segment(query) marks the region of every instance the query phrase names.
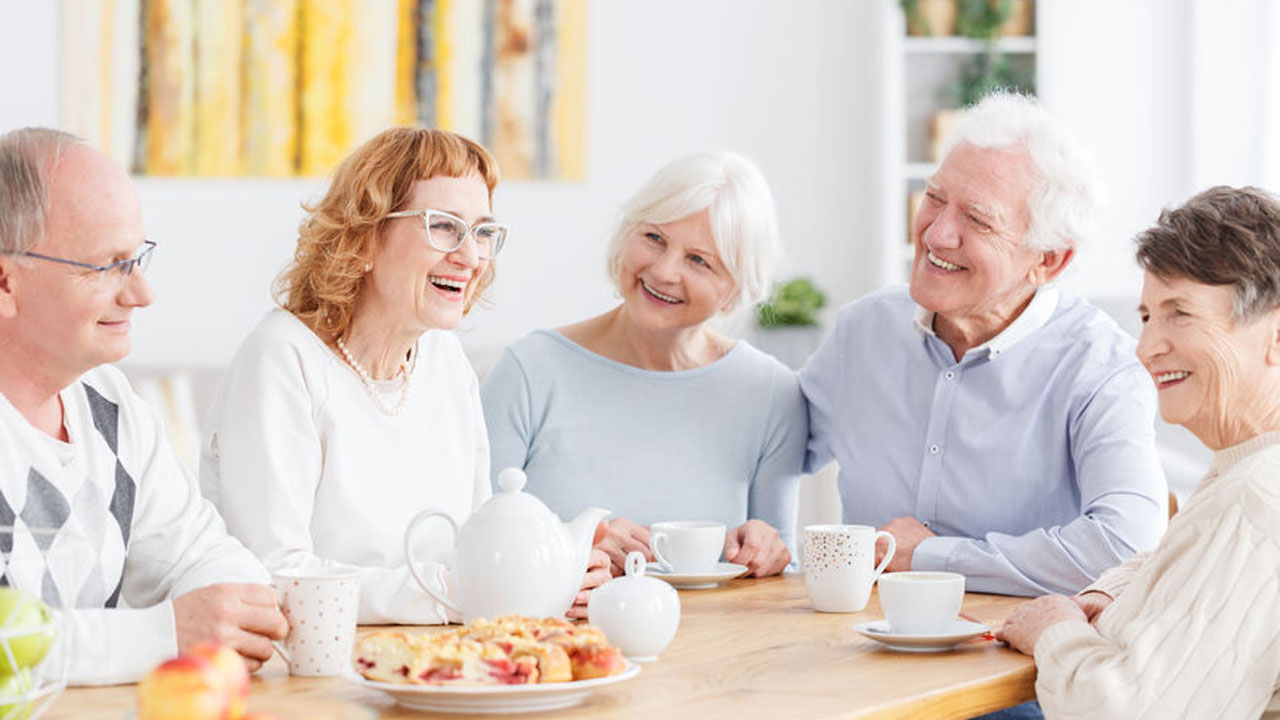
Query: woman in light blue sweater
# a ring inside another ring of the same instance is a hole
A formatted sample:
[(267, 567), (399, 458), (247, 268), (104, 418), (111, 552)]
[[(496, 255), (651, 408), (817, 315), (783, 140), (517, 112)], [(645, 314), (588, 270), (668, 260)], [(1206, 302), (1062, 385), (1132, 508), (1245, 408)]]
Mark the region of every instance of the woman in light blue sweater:
[(649, 523), (667, 520), (714, 520), (726, 524), (725, 558), (759, 576), (777, 574), (789, 563), (794, 531), (796, 492), (808, 434), (806, 405), (793, 374), (776, 359), (710, 328), (713, 317), (764, 296), (778, 251), (778, 232), (770, 191), (760, 171), (746, 158), (720, 151), (683, 157), (660, 170), (625, 206), (610, 244), (608, 268), (623, 302), (606, 313), (562, 328), (535, 332), (510, 346), (483, 384), (481, 393), (490, 437), (493, 475), (509, 466), (524, 468), (529, 490), (566, 518), (593, 504), (613, 510), (615, 518), (600, 546), (611, 558), (613, 574), (621, 574), (627, 552), (640, 549), (648, 558)]

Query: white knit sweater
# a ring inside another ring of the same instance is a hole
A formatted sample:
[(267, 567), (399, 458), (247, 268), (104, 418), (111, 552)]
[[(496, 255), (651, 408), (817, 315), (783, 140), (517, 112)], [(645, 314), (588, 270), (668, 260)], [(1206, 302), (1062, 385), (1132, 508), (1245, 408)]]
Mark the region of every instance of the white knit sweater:
[(65, 661), (70, 684), (109, 684), (137, 681), (147, 670), (178, 653), (172, 599), (207, 585), (224, 582), (268, 582), (268, 575), (260, 563), (226, 532), (221, 520), (175, 457), (155, 412), (133, 393), (122, 374), (110, 366), (98, 366), (60, 392), (69, 442), (60, 442), (34, 427), (0, 394), (0, 567), (4, 584), (25, 589), (64, 611), (64, 625), (49, 664), (60, 669)]
[(1272, 432), (1218, 452), (1209, 471), (1156, 549), (1136, 556), (1103, 575), (1089, 590), (1102, 591), (1116, 599), (1097, 619), (1096, 629), (1081, 621), (1062, 622), (1049, 627), (1036, 642), (1037, 695), (1047, 718), (1136, 719), (1209, 718), (1221, 720), (1280, 716), (1276, 693), (1280, 685), (1280, 432)]

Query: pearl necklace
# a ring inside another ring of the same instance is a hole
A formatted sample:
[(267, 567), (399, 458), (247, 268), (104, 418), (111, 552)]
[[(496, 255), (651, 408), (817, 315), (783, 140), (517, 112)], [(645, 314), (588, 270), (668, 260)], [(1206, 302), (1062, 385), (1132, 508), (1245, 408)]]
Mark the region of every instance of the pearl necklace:
[(359, 361), (354, 358), (341, 337), (338, 337), (336, 343), (346, 361), (359, 377), (376, 406), (386, 416), (397, 416), (403, 409), (407, 403), (410, 393), (410, 376), (407, 371), (407, 364), (403, 361), (395, 375), (404, 374), (404, 380), (399, 399), (394, 406), (388, 406), (368, 373)]

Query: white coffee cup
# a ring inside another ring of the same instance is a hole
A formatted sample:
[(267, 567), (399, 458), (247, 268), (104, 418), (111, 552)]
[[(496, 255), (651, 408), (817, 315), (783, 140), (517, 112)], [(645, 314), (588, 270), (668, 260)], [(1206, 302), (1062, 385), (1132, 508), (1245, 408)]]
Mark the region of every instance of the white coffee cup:
[[(811, 525), (803, 529), (803, 566), (806, 585), (814, 609), (820, 612), (858, 612), (865, 608), (873, 584), (891, 561), (896, 548), (894, 537), (889, 533), (864, 525)], [(874, 563), (876, 540), (882, 537), (888, 540), (888, 550), (879, 565)]]
[(314, 570), (283, 570), (274, 574), (274, 585), (280, 600), (280, 606), (290, 625), (290, 631), (283, 643), (273, 643), (287, 663), (292, 676), (333, 676), (342, 674), (350, 665), (359, 605), (360, 573), (355, 570), (318, 569)]
[(706, 574), (715, 570), (724, 546), (726, 527), (721, 523), (697, 521), (672, 521), (655, 523), (650, 526), (651, 535), (649, 545), (662, 571), (674, 574)]
[(912, 571), (886, 574), (879, 579), (879, 600), (886, 619), (893, 633), (925, 635), (945, 634), (955, 623), (964, 598), (965, 578), (960, 573), (942, 572)]

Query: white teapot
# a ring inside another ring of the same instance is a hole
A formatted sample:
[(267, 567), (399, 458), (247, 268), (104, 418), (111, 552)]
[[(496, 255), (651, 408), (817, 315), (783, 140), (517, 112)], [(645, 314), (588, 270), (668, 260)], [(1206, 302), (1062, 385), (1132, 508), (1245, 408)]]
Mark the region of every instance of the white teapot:
[[(416, 515), (405, 531), (405, 554), (411, 574), (428, 595), (463, 616), (464, 622), (514, 613), (535, 617), (561, 617), (567, 612), (580, 588), (588, 563), (595, 527), (610, 511), (594, 507), (586, 509), (566, 525), (535, 496), (522, 491), (528, 477), (518, 468), (507, 468), (498, 475), (500, 491), (480, 506), (460, 528), (446, 512), (430, 508)], [(450, 578), (451, 596), (447, 596), (422, 579), (415, 566), (411, 539), (418, 524), (436, 516), (445, 520), (454, 529), (454, 561)]]

